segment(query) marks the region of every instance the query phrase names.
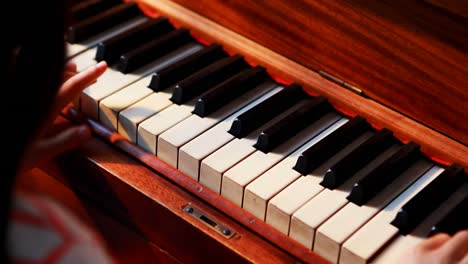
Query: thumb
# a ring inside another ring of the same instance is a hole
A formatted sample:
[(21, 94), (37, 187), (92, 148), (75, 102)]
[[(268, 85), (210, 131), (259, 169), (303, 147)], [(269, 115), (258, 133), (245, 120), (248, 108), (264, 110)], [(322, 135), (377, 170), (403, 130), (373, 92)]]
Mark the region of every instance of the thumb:
[(60, 132), (52, 137), (43, 139), (41, 142), (39, 151), (42, 152), (44, 158), (45, 157), (52, 158), (62, 153), (67, 151), (78, 147), (88, 140), (91, 136), (91, 131), (89, 127), (85, 125), (80, 125), (82, 126), (72, 127)]
[(60, 154), (70, 150), (78, 147), (91, 138), (91, 129), (85, 125), (80, 125), (82, 126), (73, 127), (66, 129), (55, 135), (51, 137), (47, 138), (43, 138), (35, 144), (26, 156), (21, 167), (25, 170), (31, 168), (35, 166), (39, 163), (43, 161), (51, 159)]

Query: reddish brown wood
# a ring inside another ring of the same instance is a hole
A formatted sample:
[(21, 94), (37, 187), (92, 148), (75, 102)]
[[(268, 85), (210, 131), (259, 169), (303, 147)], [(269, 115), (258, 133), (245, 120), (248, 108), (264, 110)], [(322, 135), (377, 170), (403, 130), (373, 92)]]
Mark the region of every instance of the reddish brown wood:
[[(56, 161), (42, 164), (41, 168), (74, 190), (78, 191), (93, 201), (96, 206), (101, 208), (133, 230), (184, 263), (204, 263), (222, 259), (224, 263), (260, 262), (265, 263), (294, 263), (300, 260), (316, 263), (326, 263), (322, 258), (263, 223), (252, 221), (252, 216), (246, 216), (238, 222), (214, 209), (222, 209), (221, 212), (232, 212), (239, 216), (246, 213), (240, 208), (231, 204), (227, 204), (225, 199), (204, 188), (186, 176), (168, 166), (155, 157), (141, 150), (116, 134), (101, 127), (96, 123), (88, 123), (96, 128), (96, 135), (113, 144), (106, 144), (101, 140), (94, 138), (78, 150), (60, 156)], [(182, 208), (189, 203), (203, 210), (211, 217), (220, 221), (235, 230), (236, 235), (230, 239), (225, 238), (183, 212)], [(275, 236), (278, 240), (282, 238), (288, 240), (278, 245), (289, 245), (298, 249), (283, 250), (268, 239)], [(188, 192), (193, 192), (203, 200), (215, 201), (213, 206), (206, 204)], [(70, 125), (69, 121), (59, 117), (56, 123), (60, 125)], [(260, 237), (250, 230), (262, 232)], [(156, 173), (164, 173), (167, 177), (162, 177)], [(298, 252), (302, 252), (297, 256), (289, 255)], [(188, 187), (188, 191), (177, 186)]]
[[(300, 260), (310, 263), (328, 263), (324, 259), (305, 247), (267, 224), (223, 197), (209, 189), (204, 187), (191, 178), (152, 155), (131, 143), (116, 133), (109, 130), (98, 123), (81, 115), (72, 108), (70, 108), (67, 115), (73, 120), (89, 124), (93, 129), (97, 136), (122, 150), (154, 170), (160, 173), (177, 185), (183, 188), (240, 223), (282, 249), (286, 252), (288, 252)], [(150, 175), (135, 175), (135, 170), (138, 170), (141, 163), (135, 162), (127, 162), (118, 166), (114, 163), (121, 163), (125, 156), (113, 155), (114, 151), (110, 148), (106, 148), (99, 146), (98, 142), (94, 142), (92, 148), (86, 150), (83, 157), (91, 159), (98, 166), (106, 170), (113, 169), (108, 176), (108, 180), (114, 181), (114, 177), (122, 177), (119, 179), (136, 188), (128, 191), (128, 186), (123, 187), (122, 192), (130, 192), (133, 194), (128, 193), (129, 199), (133, 200), (142, 195), (142, 193), (147, 195), (153, 199), (159, 199), (156, 194), (150, 192), (151, 188), (148, 181), (148, 177), (155, 177)], [(257, 248), (262, 246), (250, 241), (245, 245), (234, 244), (229, 247), (235, 251), (254, 247), (255, 257), (268, 259), (264, 251)], [(138, 210), (142, 210), (136, 207), (126, 209)], [(107, 153), (101, 157), (96, 153)], [(141, 202), (136, 202), (133, 204), (141, 204)], [(207, 210), (210, 207), (204, 206)], [(149, 174), (148, 171), (143, 174)], [(274, 251), (268, 254), (275, 253)]]
[[(314, 70), (323, 70), (361, 88), (371, 98), (463, 143), (468, 144), (467, 106), (468, 94), (468, 25), (467, 20), (453, 15), (420, 0), (374, 1), (355, 0), (323, 1), (310, 0), (302, 1), (273, 1), (174, 0), (174, 1), (270, 49)], [(152, 6), (165, 5), (160, 1), (147, 0)]]
[(378, 128), (385, 127), (393, 131), (396, 136), (404, 142), (413, 141), (421, 145), (422, 151), (431, 158), (446, 165), (454, 162), (463, 165), (468, 172), (468, 147), (457, 141), (451, 139), (426, 126), (379, 103), (374, 100), (357, 95), (346, 89), (321, 77), (318, 73), (295, 62), (228, 29), (170, 0), (158, 0), (157, 3), (151, 0), (142, 0), (142, 5), (149, 14), (154, 13), (167, 16), (177, 25), (189, 28), (195, 35), (211, 42), (217, 42), (221, 44), (231, 53), (239, 53), (245, 56), (247, 60), (254, 64), (259, 64), (265, 66), (268, 72), (274, 76), (286, 81), (299, 83), (308, 91), (314, 94), (320, 94), (326, 97), (337, 108), (347, 113), (354, 114), (359, 114), (366, 118), (369, 122)]
[(71, 212), (76, 217), (80, 220), (82, 224), (97, 234), (103, 241), (107, 251), (118, 263), (141, 263), (176, 264), (180, 262), (163, 250), (142, 237), (115, 219), (110, 217), (94, 205), (93, 202), (65, 186), (50, 175), (39, 169), (36, 168), (17, 179), (15, 190), (51, 198)]

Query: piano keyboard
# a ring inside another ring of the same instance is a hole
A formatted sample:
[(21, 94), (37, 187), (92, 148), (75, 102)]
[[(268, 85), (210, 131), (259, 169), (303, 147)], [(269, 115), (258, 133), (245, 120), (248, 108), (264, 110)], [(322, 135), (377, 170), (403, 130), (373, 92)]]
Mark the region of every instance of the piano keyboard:
[(75, 21), (67, 33), (69, 58), (82, 70), (101, 60), (106, 60), (110, 67), (96, 83), (85, 89), (74, 106), (79, 110), (192, 178), (333, 263), (394, 263), (403, 251), (431, 234), (448, 230), (452, 233), (467, 228), (466, 207), (468, 184), (462, 167), (456, 164), (446, 167), (436, 164), (421, 153), (417, 144), (399, 142), (389, 129), (376, 130), (361, 116), (349, 117), (339, 112), (322, 96), (309, 96), (296, 84), (286, 85), (278, 83), (271, 78), (263, 67), (249, 65), (240, 54), (228, 54), (217, 44), (205, 45), (192, 38), (186, 29), (173, 27), (164, 16), (154, 19), (142, 15), (134, 4), (114, 2), (99, 6), (102, 1), (94, 1), (92, 5), (83, 5), (73, 13)]

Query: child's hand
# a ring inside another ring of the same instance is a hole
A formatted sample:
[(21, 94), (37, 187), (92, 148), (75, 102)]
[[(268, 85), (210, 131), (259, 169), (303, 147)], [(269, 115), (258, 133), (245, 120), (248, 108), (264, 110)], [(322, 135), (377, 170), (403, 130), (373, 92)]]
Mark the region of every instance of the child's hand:
[(400, 263), (437, 264), (468, 264), (468, 229), (457, 233), (452, 237), (444, 233), (437, 234), (425, 240), (416, 246), (416, 247), (409, 250), (403, 256)]
[(107, 68), (106, 62), (101, 62), (96, 65), (91, 67), (79, 73), (76, 72), (76, 65), (73, 63), (68, 63), (65, 68), (64, 75), (64, 81), (57, 94), (55, 102), (51, 109), (51, 113), (48, 121), (44, 124), (43, 129), (34, 142), (30, 145), (26, 155), (20, 167), (21, 171), (27, 170), (35, 166), (42, 161), (52, 158), (66, 151), (77, 147), (86, 141), (91, 137), (91, 129), (84, 125), (63, 129), (52, 136), (45, 136), (56, 118), (60, 115), (61, 111), (76, 98), (79, 96), (82, 91), (90, 85), (96, 82), (97, 78), (103, 74)]

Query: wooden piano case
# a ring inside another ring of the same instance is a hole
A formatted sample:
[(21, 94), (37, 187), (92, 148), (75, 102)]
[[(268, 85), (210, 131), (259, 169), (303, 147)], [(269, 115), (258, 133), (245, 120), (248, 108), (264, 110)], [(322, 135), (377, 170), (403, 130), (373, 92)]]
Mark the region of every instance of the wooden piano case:
[[(445, 165), (458, 162), (468, 172), (468, 127), (467, 123), (468, 81), (468, 34), (467, 19), (462, 8), (452, 9), (450, 5), (439, 7), (440, 1), (399, 0), (389, 1), (340, 0), (336, 1), (296, 1), (142, 0), (140, 5), (150, 15), (165, 15), (176, 25), (189, 28), (193, 34), (204, 41), (221, 43), (229, 52), (243, 54), (250, 63), (263, 65), (278, 81), (300, 83), (309, 93), (324, 95), (341, 112), (350, 115), (360, 114), (377, 128), (388, 127), (402, 142), (413, 141), (421, 145), (422, 151), (434, 160)], [(326, 263), (322, 258), (207, 188), (91, 120), (84, 119), (71, 108), (66, 118), (58, 120), (58, 124), (70, 124), (69, 120), (87, 122), (95, 128), (96, 137), (80, 149), (63, 155), (52, 162), (43, 165), (41, 169), (60, 181), (79, 197), (133, 232), (144, 241), (165, 252), (167, 262), (200, 263), (223, 262), (289, 263), (293, 262)], [(210, 228), (210, 219), (222, 224), (234, 235), (229, 237)], [(187, 204), (205, 213), (209, 221), (199, 221), (193, 217)]]

